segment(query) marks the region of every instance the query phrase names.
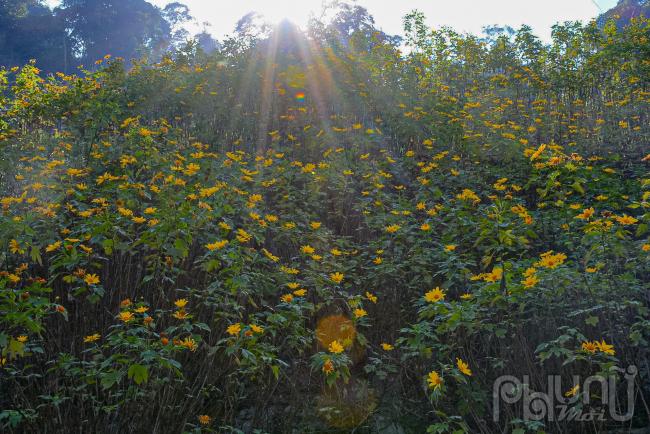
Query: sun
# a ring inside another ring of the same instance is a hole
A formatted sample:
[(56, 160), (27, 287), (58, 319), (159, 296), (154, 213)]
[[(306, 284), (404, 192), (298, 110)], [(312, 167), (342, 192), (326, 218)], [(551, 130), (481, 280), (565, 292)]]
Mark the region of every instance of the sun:
[(250, 8), (256, 11), (260, 14), (268, 21), (272, 23), (278, 23), (284, 20), (288, 20), (297, 25), (303, 27), (308, 23), (309, 19), (312, 14), (318, 14), (321, 9), (322, 4), (322, 0), (301, 0), (297, 1), (285, 0), (275, 0), (273, 1), (263, 0), (250, 1)]

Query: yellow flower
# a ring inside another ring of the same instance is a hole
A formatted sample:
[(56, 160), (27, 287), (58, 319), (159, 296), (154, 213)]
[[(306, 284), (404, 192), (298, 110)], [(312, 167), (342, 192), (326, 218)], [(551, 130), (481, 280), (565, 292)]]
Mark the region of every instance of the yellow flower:
[(581, 344), (581, 349), (584, 351), (594, 354), (598, 348), (598, 344), (599, 343), (595, 342), (586, 341)]
[(360, 318), (366, 316), (367, 314), (367, 313), (364, 309), (360, 308), (358, 308), (354, 310), (354, 314), (356, 318)]
[(428, 223), (424, 223), (420, 226), (420, 230), (425, 231), (429, 231), (431, 227), (430, 226)]
[(286, 294), (282, 296), (281, 295), (281, 300), (286, 303), (291, 303), (293, 300), (293, 295), (291, 294)]
[(526, 288), (530, 288), (536, 285), (539, 281), (535, 274), (528, 276), (522, 281), (523, 286)]
[(554, 254), (552, 250), (544, 253), (540, 257), (541, 259), (534, 265), (552, 269), (553, 269), (562, 264), (568, 257), (563, 253), (558, 253)]
[(332, 281), (338, 284), (340, 284), (344, 278), (344, 274), (339, 272), (335, 272), (337, 273), (333, 273), (329, 276)]
[(595, 343), (599, 351), (609, 355), (614, 355), (615, 351), (613, 345), (609, 344), (608, 344), (603, 340), (599, 341), (601, 342), (596, 341)]
[(301, 247), (301, 251), (306, 254), (310, 254), (310, 255), (314, 253), (315, 251), (315, 249), (309, 245), (306, 245)]
[(84, 278), (84, 281), (89, 285), (98, 284), (100, 281), (99, 277), (95, 274), (86, 274)]
[(249, 234), (243, 229), (238, 229), (236, 239), (241, 243), (245, 243), (251, 240), (252, 236)]
[(460, 358), (456, 358), (456, 364), (460, 372), (467, 376), (472, 376), (472, 372), (468, 364), (461, 359)]
[(17, 337), (16, 340), (21, 343), (26, 343), (28, 339), (29, 338), (25, 335), (21, 335)]
[(434, 390), (438, 388), (442, 385), (443, 381), (439, 374), (435, 371), (431, 371), (428, 375), (427, 379), (428, 387), (434, 389)]
[(567, 397), (572, 397), (576, 395), (580, 388), (580, 384), (576, 385), (565, 393), (564, 396)]
[(188, 302), (187, 299), (183, 298), (179, 299), (178, 299), (174, 302), (175, 306), (182, 309), (183, 308), (187, 305)]
[(452, 244), (448, 244), (450, 245), (446, 245), (445, 248), (446, 251), (452, 251), (456, 250), (457, 246)]
[(476, 203), (480, 202), (480, 198), (476, 195), (476, 193), (469, 189), (464, 189), (461, 194), (456, 195), (457, 199), (464, 200), (470, 200), (475, 203)]
[(51, 244), (47, 246), (45, 250), (46, 252), (50, 252), (55, 251), (59, 249), (61, 245), (61, 241), (57, 241), (57, 242)]
[(315, 230), (320, 228), (321, 226), (321, 222), (310, 222), (310, 227)]
[(435, 288), (425, 293), (425, 299), (427, 302), (434, 303), (444, 300), (445, 296), (445, 292), (438, 287)]
[(137, 224), (141, 224), (146, 222), (146, 218), (139, 216), (138, 217), (134, 217), (133, 216), (132, 221)]
[(200, 415), (198, 417), (200, 424), (205, 425), (206, 425), (210, 424), (211, 420), (211, 417), (207, 415)]
[(95, 334), (84, 337), (83, 342), (86, 343), (91, 343), (96, 341), (100, 339), (100, 334), (96, 333)]
[(226, 332), (232, 336), (234, 336), (238, 335), (241, 331), (241, 325), (240, 323), (236, 323), (229, 326), (228, 327), (226, 331)]
[(331, 353), (336, 354), (342, 353), (344, 351), (344, 347), (337, 341), (339, 340), (333, 340), (329, 345), (328, 349)]
[(302, 297), (302, 296), (306, 295), (307, 291), (306, 289), (298, 289), (293, 292), (294, 295), (297, 296)]
[(390, 233), (394, 233), (398, 231), (401, 227), (401, 226), (397, 224), (392, 224), (394, 225), (390, 225), (385, 228), (386, 232)]
[(181, 341), (180, 341), (179, 345), (187, 348), (192, 352), (196, 351), (197, 347), (198, 347), (194, 339), (190, 337), (186, 337), (186, 338)]
[(205, 245), (206, 248), (211, 251), (219, 249), (221, 249), (227, 245), (229, 241), (227, 240), (220, 240), (222, 241), (217, 241)]
[(333, 372), (334, 370), (334, 366), (333, 362), (329, 359), (327, 359), (324, 363), (322, 367), (322, 371), (326, 374), (329, 374)]
[(149, 307), (145, 306), (141, 306), (135, 309), (136, 314), (137, 313), (144, 313), (148, 311), (149, 309)]
[(187, 312), (185, 310), (181, 309), (174, 312), (173, 317), (177, 319), (182, 320), (186, 319), (188, 316)]
[(20, 245), (17, 240), (13, 239), (12, 239), (9, 244), (11, 253), (18, 254), (22, 254), (25, 252), (24, 249), (21, 248)]
[(545, 144), (541, 144), (535, 152), (534, 151), (530, 158), (530, 161), (533, 161), (539, 157), (543, 152), (546, 149), (547, 145)]
[(366, 292), (365, 294), (366, 298), (372, 302), (373, 303), (377, 303), (378, 299), (377, 296), (376, 296), (369, 292)]
[(382, 343), (381, 345), (383, 350), (388, 351), (392, 351), (394, 349), (393, 345), (386, 343)]
[(587, 220), (592, 217), (595, 212), (594, 208), (592, 207), (591, 207), (583, 210), (582, 213), (578, 214), (575, 218), (580, 219)]
[(260, 334), (263, 333), (263, 328), (260, 326), (255, 324), (251, 324), (250, 327), (253, 332), (256, 333)]
[(646, 252), (650, 251), (650, 244), (646, 244), (648, 243), (642, 245), (642, 251)]
[(618, 216), (614, 218), (622, 225), (629, 225), (634, 224), (639, 221), (635, 218), (627, 215), (622, 215), (624, 216)]
[(119, 319), (125, 323), (127, 323), (133, 320), (134, 319), (134, 315), (132, 312), (128, 311), (121, 311), (119, 315)]
[(468, 293), (465, 293), (460, 296), (461, 299), (466, 300), (472, 298), (472, 294)]
[(279, 257), (274, 255), (269, 251), (265, 248), (263, 248), (262, 251), (267, 258), (273, 262), (278, 262), (280, 258)]

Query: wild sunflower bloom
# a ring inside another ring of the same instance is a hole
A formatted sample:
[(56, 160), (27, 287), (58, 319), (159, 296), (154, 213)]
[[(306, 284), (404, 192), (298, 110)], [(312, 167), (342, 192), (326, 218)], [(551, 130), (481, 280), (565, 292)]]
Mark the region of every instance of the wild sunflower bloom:
[(329, 344), (328, 349), (331, 353), (335, 354), (339, 354), (343, 352), (344, 351), (344, 347), (337, 341), (339, 340), (334, 340)]
[(21, 335), (17, 337), (16, 340), (21, 343), (26, 343), (28, 339), (29, 338), (25, 335)]
[(306, 289), (298, 289), (293, 292), (293, 295), (297, 296), (302, 297), (306, 295), (307, 291)]
[(320, 228), (322, 224), (320, 223), (322, 222), (317, 222), (313, 221), (315, 222), (310, 222), (310, 227), (315, 230)]
[(136, 314), (137, 313), (142, 313), (140, 314), (147, 312), (149, 309), (149, 307), (145, 306), (141, 306), (135, 309)]
[(427, 377), (427, 381), (429, 388), (434, 389), (434, 390), (440, 387), (443, 383), (443, 381), (437, 371), (430, 371)]
[(584, 220), (588, 220), (589, 219), (594, 215), (595, 211), (593, 207), (592, 207), (584, 209), (580, 214), (578, 214), (575, 218)]
[(212, 419), (210, 416), (206, 415), (200, 415), (199, 417), (198, 415), (199, 423), (202, 425), (209, 425)]
[(541, 144), (536, 151), (534, 151), (530, 157), (530, 161), (534, 161), (536, 159), (543, 153), (547, 146), (546, 144)]
[(425, 300), (430, 303), (435, 303), (445, 299), (445, 292), (441, 289), (438, 287), (435, 288), (425, 293)]
[(450, 244), (445, 246), (445, 250), (450, 252), (456, 250), (457, 246), (453, 244)]
[(344, 277), (344, 274), (339, 272), (336, 272), (329, 275), (330, 279), (337, 284), (339, 284), (343, 281)]
[(186, 311), (182, 309), (178, 309), (180, 310), (175, 311), (172, 316), (177, 319), (182, 320), (187, 319), (188, 315)]
[(326, 374), (330, 374), (330, 373), (334, 372), (334, 365), (331, 359), (327, 359), (324, 363), (322, 367), (322, 371)]
[(179, 345), (184, 347), (188, 349), (193, 352), (198, 348), (198, 346), (193, 338), (189, 337), (186, 337), (186, 338), (180, 341)]
[(615, 355), (614, 345), (608, 344), (603, 340), (599, 341), (601, 342), (596, 341), (595, 343), (599, 351), (609, 355)]
[(311, 255), (312, 254), (315, 252), (315, 249), (309, 245), (305, 245), (301, 247), (301, 252), (307, 254)]
[(133, 320), (134, 319), (134, 315), (132, 312), (128, 311), (123, 311), (119, 313), (118, 318), (125, 323), (127, 323)]
[(457, 369), (458, 368), (460, 372), (467, 376), (472, 376), (472, 372), (468, 364), (458, 357), (456, 360)]
[(97, 333), (84, 337), (83, 342), (86, 343), (91, 343), (96, 341), (100, 339), (101, 337), (101, 335)]
[(637, 219), (631, 216), (625, 215), (621, 216), (619, 216), (615, 217), (619, 224), (624, 225), (629, 225), (637, 223), (638, 221)]
[(250, 327), (251, 330), (255, 333), (259, 334), (263, 333), (264, 329), (260, 326), (255, 324), (251, 324)]
[(401, 227), (401, 226), (397, 224), (392, 224), (394, 225), (390, 225), (385, 228), (386, 232), (390, 233), (394, 233), (398, 231)]
[(394, 346), (390, 344), (386, 343), (382, 343), (381, 345), (383, 350), (388, 351), (392, 351), (394, 348)]
[(576, 385), (565, 393), (564, 396), (567, 397), (572, 397), (576, 395), (580, 388), (580, 384)]
[(553, 253), (553, 251), (549, 251), (540, 255), (540, 260), (534, 265), (546, 268), (553, 269), (563, 264), (567, 257), (564, 253)]
[(223, 240), (219, 241), (216, 241), (212, 243), (209, 243), (205, 245), (206, 248), (211, 251), (218, 250), (223, 248), (227, 245), (229, 241), (227, 240)]
[(236, 323), (231, 325), (226, 329), (226, 331), (227, 333), (232, 336), (238, 336), (241, 331), (241, 325), (240, 323)]
[(58, 250), (62, 244), (61, 241), (56, 241), (56, 242), (51, 244), (46, 247), (45, 252), (49, 253), (50, 252)]
[(529, 288), (533, 287), (539, 282), (539, 278), (535, 275), (533, 275), (526, 277), (522, 282), (522, 283), (525, 288)]
[(291, 303), (293, 300), (293, 295), (291, 294), (283, 294), (285, 295), (281, 296), (281, 300), (286, 303)]
[(245, 231), (245, 230), (241, 228), (237, 230), (237, 234), (236, 239), (241, 243), (245, 243), (251, 240), (252, 236)]
[(95, 274), (86, 274), (84, 278), (84, 282), (85, 280), (86, 284), (91, 285), (98, 284), (100, 281), (99, 277)]
[(365, 293), (366, 298), (373, 303), (377, 303), (378, 299), (379, 298), (375, 295), (367, 291)]
[(354, 310), (354, 314), (356, 318), (361, 318), (367, 315), (367, 313), (364, 309), (360, 308), (358, 308)]
[(594, 353), (598, 350), (598, 344), (599, 343), (595, 342), (586, 341), (581, 344), (581, 348), (582, 350), (593, 354)]

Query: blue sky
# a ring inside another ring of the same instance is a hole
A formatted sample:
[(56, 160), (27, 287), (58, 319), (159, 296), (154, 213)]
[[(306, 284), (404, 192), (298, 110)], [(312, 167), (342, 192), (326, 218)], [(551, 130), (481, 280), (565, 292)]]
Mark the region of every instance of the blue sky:
[[(428, 23), (434, 27), (446, 25), (460, 31), (479, 33), (483, 26), (492, 24), (509, 25), (516, 28), (525, 23), (531, 26), (537, 35), (547, 41), (550, 37), (550, 28), (554, 23), (572, 20), (587, 21), (615, 5), (618, 0), (424, 0), (358, 0), (358, 4), (365, 6), (375, 18), (377, 25), (389, 34), (401, 34), (402, 16), (414, 9), (418, 9), (426, 15)], [(300, 25), (306, 22), (311, 12), (320, 10), (321, 0), (237, 0), (233, 1), (213, 0), (179, 0), (189, 6), (197, 22), (191, 29), (196, 30), (201, 28), (200, 23), (206, 22), (210, 24), (209, 30), (217, 39), (231, 33), (238, 19), (249, 11), (257, 11), (264, 15), (272, 22), (277, 22), (284, 18), (288, 18)], [(170, 1), (167, 0), (150, 0), (150, 2), (162, 7)], [(58, 0), (47, 0), (50, 5), (58, 4)]]

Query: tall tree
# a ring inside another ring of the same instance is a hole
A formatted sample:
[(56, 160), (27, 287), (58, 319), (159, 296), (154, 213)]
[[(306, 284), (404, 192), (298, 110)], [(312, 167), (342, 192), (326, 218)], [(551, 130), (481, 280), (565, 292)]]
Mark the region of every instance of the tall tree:
[(71, 63), (71, 52), (63, 21), (59, 18), (53, 15), (52, 11), (40, 0), (0, 0), (0, 65), (9, 66), (22, 65), (32, 59), (37, 59), (39, 67), (46, 71), (62, 71), (67, 72)]
[(63, 0), (61, 6), (56, 9), (56, 14), (65, 20), (66, 26), (73, 44), (74, 51), (78, 58), (84, 62), (92, 62), (108, 54), (128, 59), (148, 54), (156, 55), (168, 47), (171, 36), (171, 27), (160, 9), (143, 0)]

